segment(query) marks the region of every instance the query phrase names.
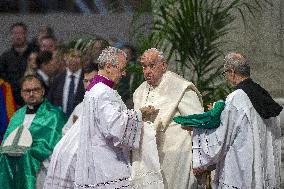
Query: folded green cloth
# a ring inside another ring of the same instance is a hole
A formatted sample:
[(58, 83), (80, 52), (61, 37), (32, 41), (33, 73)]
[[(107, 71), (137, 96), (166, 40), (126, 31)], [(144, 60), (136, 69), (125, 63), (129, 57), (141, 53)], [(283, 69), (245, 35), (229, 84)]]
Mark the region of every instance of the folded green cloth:
[(184, 126), (188, 126), (197, 128), (210, 129), (216, 128), (219, 127), (221, 121), (220, 118), (222, 112), (225, 106), (225, 104), (223, 101), (219, 101), (217, 102), (216, 102), (213, 108), (213, 109), (201, 114), (196, 114), (184, 116), (178, 116), (173, 118), (173, 119), (175, 122)]

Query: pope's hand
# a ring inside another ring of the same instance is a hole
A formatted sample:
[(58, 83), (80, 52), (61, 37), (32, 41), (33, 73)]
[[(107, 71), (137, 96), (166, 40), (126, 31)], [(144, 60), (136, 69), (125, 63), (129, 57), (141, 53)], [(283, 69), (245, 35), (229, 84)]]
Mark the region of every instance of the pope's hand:
[(159, 110), (160, 109), (155, 109), (155, 107), (150, 105), (149, 106), (140, 108), (140, 110), (142, 114), (142, 120), (146, 122), (147, 121), (149, 121), (154, 122), (154, 121), (156, 118), (158, 114)]
[(204, 174), (202, 173), (206, 172), (206, 169), (200, 168), (194, 168), (193, 171), (194, 175), (198, 176), (199, 175)]

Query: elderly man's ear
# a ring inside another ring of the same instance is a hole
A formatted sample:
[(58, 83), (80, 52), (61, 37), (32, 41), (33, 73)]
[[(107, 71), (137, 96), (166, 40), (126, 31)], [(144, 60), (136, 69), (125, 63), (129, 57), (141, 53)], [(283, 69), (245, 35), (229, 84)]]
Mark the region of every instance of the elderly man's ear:
[(167, 70), (167, 63), (164, 62), (163, 65), (163, 69), (162, 67), (163, 72), (166, 72)]
[(45, 87), (42, 87), (42, 96), (46, 95), (45, 94)]
[(108, 63), (105, 65), (105, 69), (106, 73), (110, 73), (110, 70), (112, 66), (113, 68), (112, 64)]

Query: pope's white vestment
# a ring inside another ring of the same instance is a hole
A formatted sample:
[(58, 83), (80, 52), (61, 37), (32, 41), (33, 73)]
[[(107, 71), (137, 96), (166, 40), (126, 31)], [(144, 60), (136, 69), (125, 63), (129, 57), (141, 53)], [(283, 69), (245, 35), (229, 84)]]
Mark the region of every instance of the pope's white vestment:
[[(156, 133), (153, 136), (157, 142), (158, 157), (159, 159), (163, 180), (164, 188), (169, 189), (187, 189), (196, 187), (196, 180), (192, 172), (192, 150), (191, 148), (192, 140), (190, 132), (182, 129), (181, 126), (173, 122), (172, 119), (175, 116), (202, 113), (203, 111), (201, 96), (193, 84), (172, 72), (168, 71), (162, 76), (160, 83), (157, 87), (152, 87), (146, 82), (142, 83), (135, 92), (133, 97), (134, 103), (134, 108), (138, 109), (152, 104), (159, 112), (153, 124)], [(138, 170), (135, 172), (144, 172), (145, 181), (147, 184), (148, 177), (147, 173), (151, 173), (150, 177), (153, 177), (153, 174), (158, 173), (156, 168), (151, 172), (148, 165), (144, 171), (142, 166), (138, 166)], [(145, 150), (142, 145), (140, 151)], [(134, 158), (134, 166), (136, 160)], [(143, 153), (139, 154), (143, 156)], [(136, 168), (134, 167), (134, 172)]]
[[(139, 147), (140, 136), (142, 125), (142, 117), (140, 111), (128, 110), (122, 101), (118, 93), (113, 89), (102, 83), (97, 83), (90, 90), (86, 92), (83, 103), (83, 110), (75, 124), (71, 128), (62, 139), (57, 147), (61, 148), (61, 152), (53, 154), (52, 160), (48, 174), (48, 179), (45, 183), (45, 189), (54, 188), (58, 189), (69, 188), (91, 188), (102, 189), (125, 188), (131, 188), (130, 183), (131, 172), (129, 158), (129, 151)], [(65, 149), (66, 153), (63, 152)]]
[(216, 163), (216, 170), (213, 184), (213, 188), (258, 189), (267, 189), (280, 188), (280, 173), (281, 151), (281, 136), (280, 125), (278, 117), (272, 117), (268, 119), (263, 119), (256, 111), (247, 95), (242, 89), (238, 89), (230, 94), (226, 100), (226, 105), (221, 115), (221, 125), (216, 129), (193, 129), (193, 168), (205, 168)]

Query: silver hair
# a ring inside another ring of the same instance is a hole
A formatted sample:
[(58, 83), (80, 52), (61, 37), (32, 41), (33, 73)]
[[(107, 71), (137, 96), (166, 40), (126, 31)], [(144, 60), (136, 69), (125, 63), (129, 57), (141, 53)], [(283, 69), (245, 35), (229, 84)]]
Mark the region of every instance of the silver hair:
[(99, 69), (103, 69), (107, 63), (111, 63), (113, 65), (111, 66), (115, 66), (119, 63), (117, 59), (117, 55), (119, 54), (123, 54), (123, 56), (127, 57), (126, 53), (123, 51), (117, 48), (109, 46), (103, 50), (102, 51), (97, 60), (98, 61), (98, 65)]
[(156, 48), (149, 48), (151, 49), (147, 49), (144, 53), (147, 53), (153, 51), (157, 53), (158, 55), (157, 56), (159, 60), (164, 61), (165, 61), (164, 53), (161, 51), (160, 51)]
[(227, 69), (231, 69), (235, 72), (246, 77), (250, 77), (250, 64), (249, 62), (244, 55), (241, 54), (236, 52), (231, 52), (225, 56), (224, 63), (224, 68)]

